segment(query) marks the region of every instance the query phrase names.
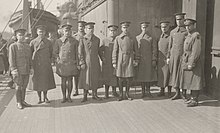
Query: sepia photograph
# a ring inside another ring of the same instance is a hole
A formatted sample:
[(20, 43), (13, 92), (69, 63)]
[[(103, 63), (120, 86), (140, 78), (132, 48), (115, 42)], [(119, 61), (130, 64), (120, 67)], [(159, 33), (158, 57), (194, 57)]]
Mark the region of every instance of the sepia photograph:
[(220, 15), (220, 0), (0, 0), (0, 129), (0, 133), (220, 133)]

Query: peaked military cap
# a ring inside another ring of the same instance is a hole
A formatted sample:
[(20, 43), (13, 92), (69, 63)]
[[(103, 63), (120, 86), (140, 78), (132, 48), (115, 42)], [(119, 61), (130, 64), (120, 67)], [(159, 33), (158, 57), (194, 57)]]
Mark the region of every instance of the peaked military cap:
[(119, 25), (129, 27), (131, 22), (127, 21), (123, 21), (119, 23), (121, 24)]
[(188, 25), (195, 24), (197, 21), (193, 19), (187, 18), (184, 20), (184, 24), (187, 26)]
[(84, 25), (86, 26), (89, 25), (90, 26), (94, 26), (96, 24), (93, 22), (88, 22)]
[(106, 28), (111, 28), (118, 29), (118, 26), (116, 25), (110, 25)]
[(42, 30), (46, 30), (48, 28), (44, 25), (38, 25), (34, 28)]
[(26, 33), (26, 29), (21, 28), (19, 29), (18, 29), (14, 31), (14, 35), (17, 35), (15, 34), (19, 33), (25, 34)]
[(148, 27), (148, 26), (150, 23), (151, 22), (144, 21), (140, 23), (142, 27), (143, 26)]
[(80, 25), (85, 25), (87, 23), (84, 21), (78, 21), (77, 23)]
[(176, 13), (174, 14), (176, 19), (179, 20), (180, 19), (184, 19), (184, 16), (187, 14), (185, 13)]
[(165, 27), (169, 25), (170, 23), (170, 22), (166, 20), (162, 20), (161, 22), (160, 20), (160, 25), (161, 27)]
[(70, 29), (72, 28), (72, 25), (67, 23), (68, 24), (63, 24), (62, 23), (61, 28)]

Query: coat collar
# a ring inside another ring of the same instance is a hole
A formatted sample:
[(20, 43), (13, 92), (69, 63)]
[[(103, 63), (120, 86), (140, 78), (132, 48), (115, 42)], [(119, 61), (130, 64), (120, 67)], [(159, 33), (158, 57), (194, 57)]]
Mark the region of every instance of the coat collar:
[(169, 37), (169, 33), (162, 33), (161, 36), (161, 38), (168, 38)]
[(114, 41), (116, 37), (108, 37), (106, 38), (112, 42)]
[(76, 34), (79, 36), (85, 36), (86, 33), (84, 32), (77, 32)]
[(86, 34), (84, 35), (86, 36), (84, 36), (86, 40), (87, 40), (91, 41), (94, 37), (93, 33), (92, 35)]
[(177, 26), (175, 29), (176, 32), (185, 32), (186, 30), (184, 26), (179, 26), (181, 27)]
[(119, 36), (121, 38), (126, 37), (124, 36), (129, 36), (130, 38), (130, 33), (125, 34), (123, 31)]

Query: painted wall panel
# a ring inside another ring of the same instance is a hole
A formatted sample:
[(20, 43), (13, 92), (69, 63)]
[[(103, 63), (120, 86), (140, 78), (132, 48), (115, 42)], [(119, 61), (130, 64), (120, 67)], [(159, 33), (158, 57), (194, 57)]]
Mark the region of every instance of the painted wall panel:
[(95, 33), (94, 31), (95, 35), (96, 35), (100, 38), (104, 38), (106, 36), (107, 18), (108, 14), (107, 16), (107, 3), (106, 1), (104, 2), (92, 10), (88, 13), (83, 16), (82, 17), (81, 19), (87, 22), (89, 21), (97, 23), (95, 25)]

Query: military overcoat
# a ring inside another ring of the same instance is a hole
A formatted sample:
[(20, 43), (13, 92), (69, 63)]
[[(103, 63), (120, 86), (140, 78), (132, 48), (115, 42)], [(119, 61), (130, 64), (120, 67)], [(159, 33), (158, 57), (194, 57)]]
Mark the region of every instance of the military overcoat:
[[(180, 87), (181, 89), (198, 90), (202, 89), (202, 84), (203, 86), (202, 80), (203, 72), (201, 60), (201, 37), (199, 33), (194, 31), (195, 32), (191, 33), (188, 34), (184, 43), (184, 52), (182, 58), (181, 66), (180, 79)], [(188, 65), (192, 66), (192, 70), (188, 70), (187, 67)]]
[(72, 37), (68, 37), (68, 38), (63, 36), (59, 39), (56, 40), (55, 45), (53, 51), (54, 55), (56, 59), (56, 73), (60, 76), (74, 76), (78, 75), (79, 72), (77, 68), (78, 64), (78, 47), (79, 43), (76, 39)]
[(115, 69), (113, 68), (112, 61), (112, 54), (114, 43), (114, 39), (116, 38), (110, 37), (103, 39), (100, 46), (100, 55), (103, 55), (101, 56), (102, 62), (102, 78), (101, 78), (104, 84), (106, 85), (113, 86), (117, 86), (117, 78), (114, 73)]
[(148, 82), (157, 81), (157, 73), (156, 66), (154, 66), (152, 65), (152, 61), (157, 61), (157, 45), (151, 36), (148, 34), (141, 33), (140, 35), (136, 36), (136, 37), (138, 44), (138, 51), (140, 55), (140, 59), (139, 64), (137, 67), (137, 73), (136, 78), (135, 78), (137, 82)]
[(0, 71), (3, 71), (7, 69), (7, 51), (6, 47), (4, 48), (3, 48), (5, 44), (6, 42), (7, 44), (7, 41), (3, 39), (1, 39), (0, 42), (0, 49), (2, 49), (0, 52)]
[(126, 78), (130, 78), (135, 76), (134, 65), (134, 61), (138, 61), (139, 58), (137, 44), (136, 39), (132, 37), (128, 34), (121, 33), (119, 36), (117, 36), (114, 42), (114, 44), (112, 56), (112, 64), (116, 64), (117, 68), (116, 69), (116, 75), (117, 77)]
[(33, 78), (32, 76), (33, 86), (33, 90), (38, 91), (45, 91), (51, 89), (56, 88), (53, 71), (52, 68), (51, 63), (53, 56), (53, 47), (51, 43), (48, 39), (38, 37), (36, 38), (30, 42), (31, 49), (33, 53), (32, 56), (32, 63), (34, 71)]
[(169, 68), (169, 67), (166, 61), (167, 59), (168, 50), (169, 42), (169, 34), (163, 33), (160, 37), (158, 43), (158, 68), (157, 66), (158, 74), (158, 86), (160, 87), (164, 87), (168, 86), (169, 78), (169, 73), (170, 75)]
[(85, 35), (83, 39), (80, 39), (78, 53), (79, 51), (79, 65), (83, 66), (82, 65), (84, 64), (86, 66), (85, 69), (81, 69), (80, 73), (79, 82), (79, 89), (95, 90), (101, 87), (101, 80), (100, 82), (101, 74), (101, 68), (99, 58), (100, 39), (97, 36), (93, 35), (91, 36)]
[(169, 85), (175, 87), (179, 87), (176, 82), (177, 77), (179, 69), (178, 71), (180, 64), (181, 57), (183, 53), (183, 47), (185, 38), (187, 34), (187, 32), (185, 28), (183, 27), (176, 27), (176, 28), (172, 30), (170, 34), (169, 45), (169, 50), (168, 57), (170, 60), (169, 66), (170, 72), (170, 74)]

